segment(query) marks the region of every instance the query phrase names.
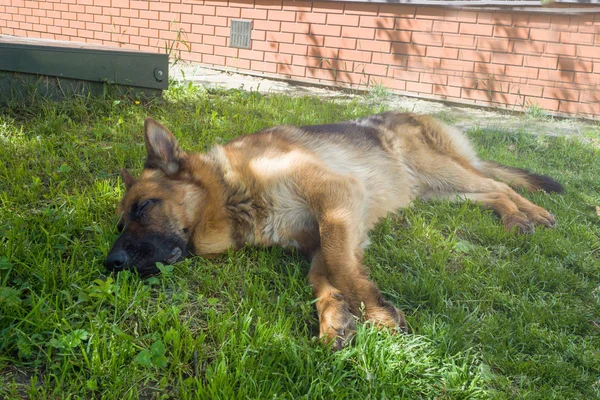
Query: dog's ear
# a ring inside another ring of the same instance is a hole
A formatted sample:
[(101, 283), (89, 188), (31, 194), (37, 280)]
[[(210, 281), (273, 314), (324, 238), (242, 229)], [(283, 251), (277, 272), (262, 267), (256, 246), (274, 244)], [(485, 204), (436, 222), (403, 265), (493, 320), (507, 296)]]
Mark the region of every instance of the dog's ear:
[(170, 131), (165, 127), (151, 118), (147, 118), (144, 125), (145, 129), (145, 141), (147, 153), (147, 158), (144, 168), (161, 169), (167, 175), (174, 175), (179, 171), (182, 161), (186, 154), (181, 150), (176, 139)]
[(137, 180), (132, 176), (126, 168), (122, 168), (121, 171), (122, 179), (126, 188), (126, 190), (128, 190), (135, 184)]

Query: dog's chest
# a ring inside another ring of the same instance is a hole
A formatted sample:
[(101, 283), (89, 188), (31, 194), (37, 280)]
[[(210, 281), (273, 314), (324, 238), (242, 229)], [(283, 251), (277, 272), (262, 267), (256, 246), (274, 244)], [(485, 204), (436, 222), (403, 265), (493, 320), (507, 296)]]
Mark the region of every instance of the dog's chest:
[(296, 191), (295, 186), (287, 182), (281, 182), (267, 190), (265, 197), (267, 206), (263, 217), (257, 226), (256, 236), (262, 246), (279, 245), (285, 247), (292, 247), (301, 250), (305, 250), (315, 245), (319, 239), (318, 223), (311, 212), (307, 203)]

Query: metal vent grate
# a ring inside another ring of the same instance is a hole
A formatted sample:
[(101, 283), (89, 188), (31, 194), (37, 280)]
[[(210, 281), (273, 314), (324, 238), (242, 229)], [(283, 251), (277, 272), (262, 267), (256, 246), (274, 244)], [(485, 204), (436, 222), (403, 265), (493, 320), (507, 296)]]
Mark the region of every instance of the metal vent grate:
[(246, 49), (250, 48), (251, 24), (251, 20), (231, 20), (230, 35), (230, 47), (240, 48), (244, 48)]

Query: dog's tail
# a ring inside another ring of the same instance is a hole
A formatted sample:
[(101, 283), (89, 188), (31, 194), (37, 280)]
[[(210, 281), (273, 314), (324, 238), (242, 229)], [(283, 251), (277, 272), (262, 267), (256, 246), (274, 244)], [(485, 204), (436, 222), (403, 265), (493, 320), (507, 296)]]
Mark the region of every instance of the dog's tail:
[(522, 187), (529, 191), (543, 190), (547, 192), (556, 192), (560, 193), (564, 191), (564, 189), (562, 185), (553, 179), (547, 176), (534, 174), (526, 170), (503, 165), (495, 162), (482, 160), (480, 170), (486, 175), (490, 177), (506, 183), (514, 187)]

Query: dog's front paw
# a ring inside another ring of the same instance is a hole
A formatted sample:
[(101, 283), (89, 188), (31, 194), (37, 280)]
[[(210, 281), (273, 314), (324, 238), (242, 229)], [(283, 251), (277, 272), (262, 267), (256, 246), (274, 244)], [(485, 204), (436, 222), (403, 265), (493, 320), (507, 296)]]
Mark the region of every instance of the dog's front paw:
[(404, 313), (398, 308), (387, 302), (381, 306), (367, 309), (365, 313), (365, 316), (368, 321), (379, 327), (392, 329), (403, 332), (408, 332), (409, 330), (407, 322)]
[(321, 299), (318, 304), (320, 331), (320, 337), (326, 344), (330, 344), (334, 350), (338, 350), (344, 347), (354, 336), (356, 332), (356, 317), (352, 313), (347, 303), (339, 293), (333, 293), (329, 299)]

